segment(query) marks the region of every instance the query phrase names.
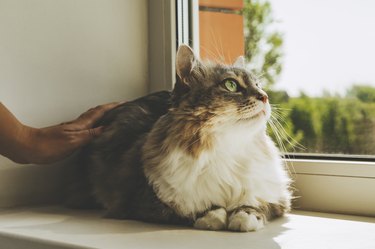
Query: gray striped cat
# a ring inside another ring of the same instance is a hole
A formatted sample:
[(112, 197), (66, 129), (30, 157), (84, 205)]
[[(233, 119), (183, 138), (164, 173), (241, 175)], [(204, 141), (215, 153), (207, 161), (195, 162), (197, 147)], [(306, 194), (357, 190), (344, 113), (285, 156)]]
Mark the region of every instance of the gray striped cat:
[[(173, 90), (154, 93), (131, 102), (126, 103), (107, 113), (97, 125), (103, 125), (107, 127), (104, 133), (81, 152), (79, 169), (82, 176), (74, 191), (69, 197), (71, 205), (90, 205), (95, 203), (106, 209), (108, 217), (123, 219), (134, 219), (152, 222), (191, 225), (199, 229), (216, 230), (253, 231), (262, 228), (269, 220), (283, 215), (290, 207), (291, 194), (289, 190), (290, 180), (284, 168), (277, 148), (266, 133), (266, 127), (271, 111), (267, 94), (261, 89), (255, 76), (245, 69), (243, 57), (239, 58), (234, 65), (201, 62), (188, 46), (181, 45), (176, 56), (176, 83)], [(86, 182), (83, 176), (89, 176)]]

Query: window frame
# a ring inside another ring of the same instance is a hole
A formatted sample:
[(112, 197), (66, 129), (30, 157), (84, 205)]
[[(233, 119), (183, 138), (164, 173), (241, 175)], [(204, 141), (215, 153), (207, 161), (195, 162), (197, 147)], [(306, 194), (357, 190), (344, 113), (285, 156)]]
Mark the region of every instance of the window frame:
[(177, 35), (176, 34), (176, 1), (164, 0), (157, 0), (155, 1), (148, 1), (148, 30), (149, 48), (148, 56), (149, 63), (148, 67), (149, 72), (148, 76), (149, 80), (149, 87), (148, 91), (151, 92), (163, 90), (172, 88), (175, 81), (175, 59)]
[[(294, 203), (295, 208), (314, 211), (318, 211), (351, 214), (369, 216), (375, 216), (375, 199), (371, 197), (370, 189), (375, 189), (375, 157), (369, 156), (335, 155), (293, 154), (285, 155), (284, 161), (293, 180), (292, 187), (296, 197)], [(190, 30), (188, 40), (194, 43), (188, 42), (199, 55), (199, 5), (198, 0), (192, 0), (188, 12), (184, 16), (189, 16), (189, 22), (185, 24), (185, 28)], [(179, 23), (175, 26), (180, 27), (185, 23)], [(179, 9), (178, 11), (187, 11), (186, 8), (183, 10)], [(176, 22), (182, 21), (177, 17)], [(178, 44), (183, 43), (180, 40)], [(184, 40), (186, 43), (186, 36)]]

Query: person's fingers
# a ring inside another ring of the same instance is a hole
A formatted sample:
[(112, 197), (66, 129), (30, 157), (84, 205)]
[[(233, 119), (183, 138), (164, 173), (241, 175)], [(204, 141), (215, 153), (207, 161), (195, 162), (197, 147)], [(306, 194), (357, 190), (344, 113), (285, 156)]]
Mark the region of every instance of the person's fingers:
[(89, 142), (96, 137), (97, 137), (103, 133), (105, 127), (101, 126), (100, 127), (92, 128), (84, 130), (77, 131), (73, 131), (75, 139), (74, 139), (75, 141), (74, 142), (76, 146), (80, 146), (84, 145)]
[(97, 121), (108, 111), (124, 103), (125, 102), (113, 102), (115, 103), (111, 103), (98, 106), (89, 110), (82, 114), (74, 121), (72, 123), (84, 129), (87, 129), (92, 127), (96, 121)]

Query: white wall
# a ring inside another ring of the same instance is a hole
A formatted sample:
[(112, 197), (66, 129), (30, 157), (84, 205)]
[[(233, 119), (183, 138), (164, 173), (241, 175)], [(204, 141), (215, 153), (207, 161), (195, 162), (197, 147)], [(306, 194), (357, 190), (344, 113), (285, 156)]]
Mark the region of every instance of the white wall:
[(35, 126), (43, 126), (73, 118), (90, 107), (106, 102), (132, 98), (147, 93), (147, 0), (0, 0), (0, 100), (19, 118), (26, 123)]
[[(0, 100), (23, 122), (31, 126), (40, 127), (47, 126), (70, 120), (91, 107), (104, 103), (121, 100), (128, 100), (145, 94), (147, 90), (148, 74), (148, 49), (147, 0), (0, 0)], [(35, 184), (31, 166), (17, 166), (6, 159), (0, 156), (0, 207), (5, 193), (10, 194), (8, 189), (28, 178), (32, 189)], [(40, 180), (40, 174), (48, 176), (59, 173), (45, 171), (39, 166), (34, 166)], [(20, 172), (21, 169), (27, 170), (27, 174)]]

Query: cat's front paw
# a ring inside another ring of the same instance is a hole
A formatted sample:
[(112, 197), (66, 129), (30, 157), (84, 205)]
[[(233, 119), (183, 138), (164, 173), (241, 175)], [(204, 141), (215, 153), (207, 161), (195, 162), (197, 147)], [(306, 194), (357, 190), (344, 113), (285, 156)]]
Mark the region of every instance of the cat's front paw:
[(194, 224), (194, 227), (198, 229), (207, 230), (222, 230), (226, 229), (227, 225), (227, 213), (225, 209), (224, 208), (220, 208), (218, 209), (212, 210), (202, 217), (197, 219)]
[(235, 212), (234, 212), (230, 215), (229, 220), (228, 229), (234, 231), (246, 232), (259, 230), (259, 229), (263, 228), (265, 223), (264, 218), (256, 213), (248, 212), (244, 210), (240, 210)]

